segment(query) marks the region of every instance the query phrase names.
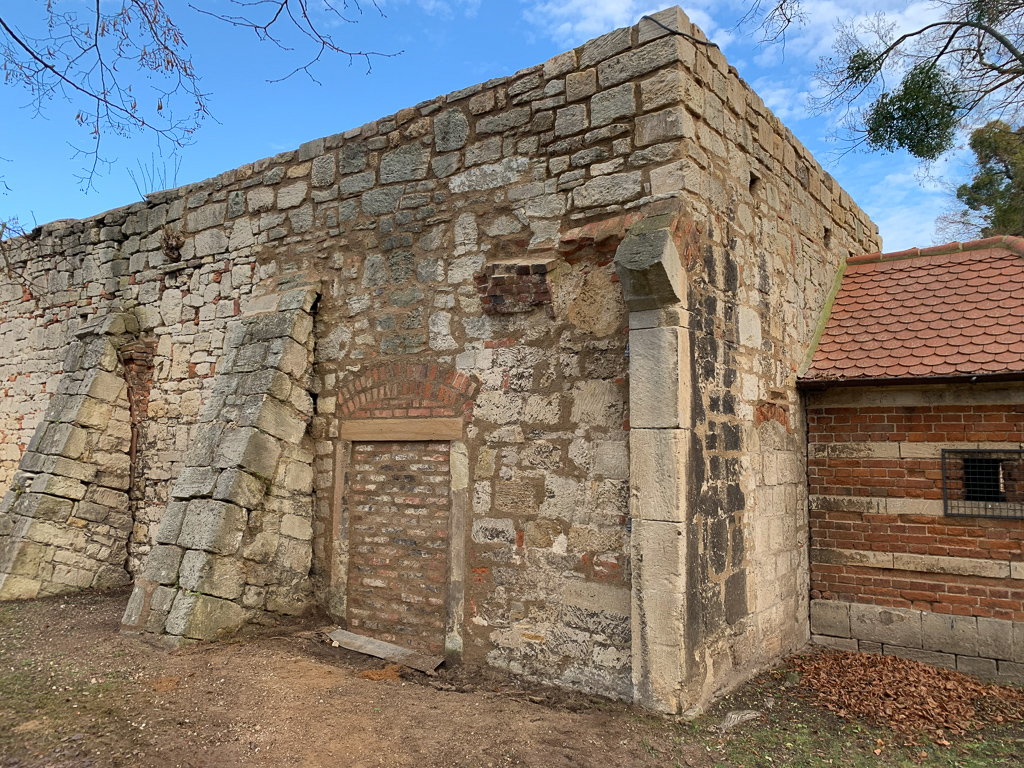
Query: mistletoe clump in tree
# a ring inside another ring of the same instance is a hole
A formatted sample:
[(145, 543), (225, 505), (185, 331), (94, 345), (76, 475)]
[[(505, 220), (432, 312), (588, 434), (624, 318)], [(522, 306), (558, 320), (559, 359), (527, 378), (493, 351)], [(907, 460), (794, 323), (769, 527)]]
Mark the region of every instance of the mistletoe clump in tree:
[[(863, 21), (839, 22), (834, 55), (822, 59), (816, 76), (824, 94), (812, 100), (812, 107), (821, 114), (842, 110), (840, 128), (844, 138), (874, 150), (892, 151), (902, 148), (924, 161), (936, 160), (955, 146), (958, 129), (967, 123), (980, 124), (997, 118), (1014, 125), (1024, 124), (1024, 93), (1024, 0), (934, 0), (937, 20), (899, 35), (896, 23), (879, 13)], [(750, 16), (759, 19), (770, 40), (781, 38), (792, 24), (799, 24), (803, 17), (802, 0), (780, 0), (773, 3), (754, 1)]]

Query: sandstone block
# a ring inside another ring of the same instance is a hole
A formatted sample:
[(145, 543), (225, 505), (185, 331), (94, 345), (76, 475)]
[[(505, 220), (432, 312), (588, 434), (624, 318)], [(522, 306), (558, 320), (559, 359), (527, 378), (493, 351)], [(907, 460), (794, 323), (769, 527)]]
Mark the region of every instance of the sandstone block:
[(168, 503), (160, 520), (156, 536), (156, 542), (163, 544), (173, 544), (177, 542), (187, 506), (186, 502), (179, 502)]
[(940, 653), (913, 647), (904, 647), (893, 645), (883, 644), (883, 654), (908, 659), (935, 666), (956, 670), (956, 657), (952, 654)]
[(453, 108), (442, 112), (434, 118), (434, 127), (435, 149), (439, 152), (447, 152), (459, 149), (465, 145), (469, 131), (469, 121), (461, 110)]
[(171, 634), (201, 640), (212, 640), (231, 635), (241, 627), (245, 620), (244, 611), (239, 605), (229, 601), (200, 594), (178, 591), (166, 622), (166, 631)]
[(850, 605), (851, 633), (855, 639), (877, 642), (898, 647), (922, 649), (921, 624), (921, 612), (909, 609), (888, 608), (855, 603)]
[(187, 499), (211, 496), (219, 474), (216, 469), (209, 467), (187, 467), (182, 470), (172, 490), (172, 497), (178, 499)]
[(979, 617), (976, 621), (977, 625), (977, 651), (974, 655), (995, 659), (1016, 660), (1014, 652), (1014, 636), (1015, 622), (1003, 620)]
[(200, 499), (189, 502), (186, 510), (178, 542), (180, 546), (191, 549), (200, 549), (217, 554), (232, 555), (238, 550), (247, 521), (247, 516), (245, 510), (233, 504), (209, 499)]
[(859, 649), (858, 641), (854, 639), (824, 635), (819, 635), (811, 634), (811, 642), (814, 644), (839, 650), (857, 652)]
[(636, 520), (682, 522), (686, 520), (689, 503), (695, 499), (699, 489), (690, 477), (692, 466), (689, 460), (693, 435), (689, 430), (655, 429), (632, 428), (629, 433), (630, 449), (630, 514)]
[(586, 106), (581, 104), (573, 104), (558, 110), (555, 120), (555, 135), (560, 137), (579, 133), (585, 131), (589, 126)]
[(273, 478), (281, 451), (276, 439), (251, 427), (237, 427), (225, 429), (221, 442), (214, 455), (214, 465), (223, 468), (241, 468), (268, 479)]
[(979, 656), (979, 649), (977, 620), (973, 617), (955, 616), (923, 611), (922, 616), (922, 637), (924, 649), (968, 656)]
[(636, 86), (632, 83), (625, 84), (597, 93), (591, 98), (591, 126), (596, 128), (606, 125), (621, 117), (630, 117), (636, 113), (636, 99), (635, 94)]
[(158, 545), (151, 550), (148, 556), (144, 574), (144, 578), (150, 581), (167, 585), (177, 583), (179, 567), (182, 560), (183, 550), (176, 546)]
[(596, 69), (588, 69), (582, 72), (568, 74), (566, 78), (566, 98), (568, 102), (576, 101), (591, 96), (596, 93), (597, 85)]
[(31, 493), (45, 494), (75, 500), (81, 500), (86, 495), (86, 486), (76, 479), (48, 474), (40, 474), (34, 479), (30, 487)]
[(601, 88), (608, 88), (636, 78), (672, 63), (683, 62), (687, 69), (692, 69), (696, 52), (692, 43), (677, 36), (660, 38), (642, 47), (621, 54), (603, 62), (598, 67), (598, 75)]
[(628, 49), (630, 45), (631, 28), (619, 28), (586, 43), (580, 57), (579, 68), (589, 67)]
[(686, 329), (670, 328), (633, 330), (630, 334), (630, 378), (629, 397), (631, 426), (644, 429), (649, 428), (672, 429), (689, 428), (692, 422), (691, 409), (693, 394), (690, 382), (690, 363), (689, 334)]
[(476, 124), (476, 135), (484, 135), (494, 133), (501, 133), (526, 124), (530, 121), (531, 112), (529, 107), (520, 107), (484, 117), (479, 119)]
[(430, 154), (429, 149), (421, 145), (409, 144), (400, 147), (383, 155), (380, 165), (380, 183), (385, 184), (422, 179), (426, 177), (429, 166)]
[(682, 107), (671, 107), (661, 111), (641, 116), (636, 119), (636, 145), (641, 147), (681, 138), (693, 138), (695, 134), (693, 119)]
[(811, 632), (817, 635), (827, 635), (832, 637), (845, 638), (851, 638), (850, 609), (850, 603), (828, 600), (810, 600), (810, 620)]
[(220, 474), (213, 495), (215, 499), (228, 501), (251, 510), (257, 508), (265, 495), (266, 491), (266, 481), (237, 469), (227, 469)]
[(640, 196), (642, 188), (642, 181), (640, 172), (629, 172), (602, 176), (592, 179), (581, 186), (573, 190), (573, 203), (576, 208), (586, 208), (625, 203)]
[(998, 674), (997, 665), (996, 661), (992, 659), (967, 656), (958, 656), (956, 662), (956, 667), (957, 671), (977, 677), (986, 680), (992, 680), (997, 678)]
[(303, 181), (289, 185), (278, 190), (277, 197), (277, 207), (280, 209), (286, 209), (299, 206), (305, 199), (308, 193), (308, 184)]
[(185, 554), (181, 562), (179, 583), (181, 588), (230, 600), (234, 600), (241, 596), (245, 580), (241, 564), (237, 559), (229, 557), (218, 557), (205, 552), (191, 550)]
[(631, 312), (655, 309), (678, 303), (685, 295), (685, 277), (678, 252), (667, 228), (659, 228), (659, 217), (651, 217), (640, 222), (631, 229), (616, 251), (615, 266), (621, 282), (625, 301)]

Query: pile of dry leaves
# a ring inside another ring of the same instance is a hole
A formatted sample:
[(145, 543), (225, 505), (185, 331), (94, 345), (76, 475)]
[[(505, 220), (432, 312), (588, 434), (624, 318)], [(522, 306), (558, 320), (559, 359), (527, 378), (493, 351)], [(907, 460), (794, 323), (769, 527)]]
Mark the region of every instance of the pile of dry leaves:
[(962, 735), (982, 727), (985, 723), (1024, 719), (1024, 692), (1008, 687), (981, 683), (976, 679), (958, 672), (892, 656), (834, 651), (793, 658), (794, 667), (801, 673), (800, 685), (812, 701), (831, 710), (841, 717), (861, 717), (874, 724), (887, 726), (909, 736), (923, 733), (943, 745), (949, 735)]

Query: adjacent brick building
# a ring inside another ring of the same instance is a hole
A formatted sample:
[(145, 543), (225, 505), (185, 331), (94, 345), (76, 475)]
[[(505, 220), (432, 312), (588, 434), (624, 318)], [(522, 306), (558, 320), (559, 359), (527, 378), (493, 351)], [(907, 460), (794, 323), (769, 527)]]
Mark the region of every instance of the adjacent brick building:
[(979, 674), (1024, 680), (1024, 260), (1024, 238), (994, 238), (889, 254), (874, 254), (849, 259), (802, 384), (806, 392), (811, 553), (811, 629), (816, 641), (837, 647), (891, 653)]

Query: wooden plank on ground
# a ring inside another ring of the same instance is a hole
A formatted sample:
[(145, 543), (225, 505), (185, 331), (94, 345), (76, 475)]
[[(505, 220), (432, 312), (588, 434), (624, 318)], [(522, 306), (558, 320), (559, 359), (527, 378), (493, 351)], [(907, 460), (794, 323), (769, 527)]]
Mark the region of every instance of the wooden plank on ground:
[(382, 641), (349, 632), (340, 628), (327, 634), (330, 639), (346, 649), (394, 662), (428, 674), (433, 674), (437, 667), (445, 660), (441, 656), (429, 656)]

